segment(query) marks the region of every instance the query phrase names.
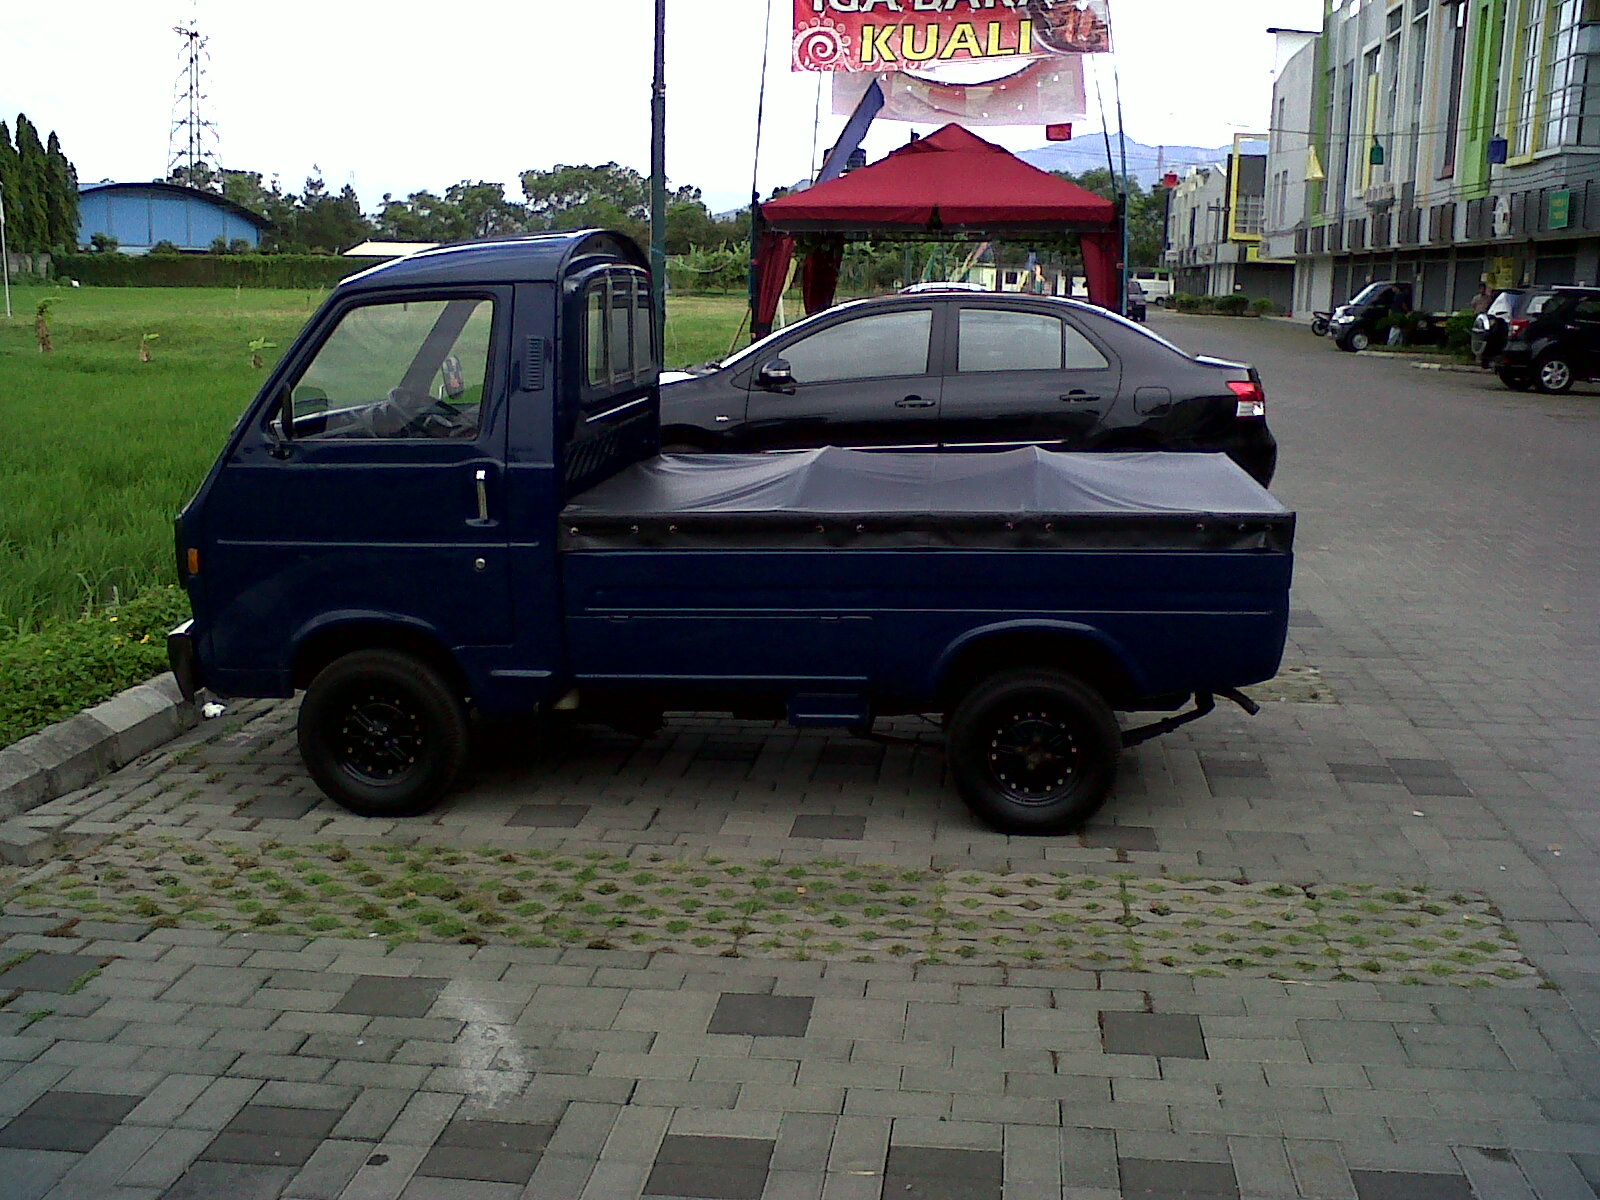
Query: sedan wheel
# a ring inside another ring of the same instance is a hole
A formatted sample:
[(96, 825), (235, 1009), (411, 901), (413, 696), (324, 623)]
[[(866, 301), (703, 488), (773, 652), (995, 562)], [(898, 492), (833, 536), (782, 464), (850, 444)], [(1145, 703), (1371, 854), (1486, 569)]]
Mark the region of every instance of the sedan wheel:
[(1557, 357), (1547, 357), (1537, 365), (1535, 373), (1536, 385), (1540, 391), (1553, 394), (1566, 393), (1572, 386), (1574, 379), (1570, 364), (1564, 359)]

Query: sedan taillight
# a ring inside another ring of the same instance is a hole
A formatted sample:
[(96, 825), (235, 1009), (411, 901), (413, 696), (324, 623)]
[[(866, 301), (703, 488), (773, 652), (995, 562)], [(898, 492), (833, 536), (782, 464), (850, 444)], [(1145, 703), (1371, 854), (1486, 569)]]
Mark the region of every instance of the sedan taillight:
[(1236, 417), (1241, 418), (1264, 418), (1266, 414), (1266, 402), (1263, 389), (1257, 381), (1230, 380), (1227, 385), (1237, 398)]

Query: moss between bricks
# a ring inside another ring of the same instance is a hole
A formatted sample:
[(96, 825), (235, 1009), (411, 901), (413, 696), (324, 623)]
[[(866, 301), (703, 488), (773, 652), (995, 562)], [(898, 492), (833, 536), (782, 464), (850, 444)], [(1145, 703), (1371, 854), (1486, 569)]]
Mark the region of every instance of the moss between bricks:
[(7, 911), (143, 920), (154, 925), (382, 939), (395, 944), (421, 940), (873, 962), (958, 963), (1287, 979), (1537, 986), (1540, 978), (1484, 898), (1414, 886), (1319, 886), (1147, 876), (914, 870), (824, 861), (808, 864), (587, 852), (412, 847), (352, 848), (337, 844), (256, 845), (198, 842), (133, 830), (46, 878), (3, 895)]

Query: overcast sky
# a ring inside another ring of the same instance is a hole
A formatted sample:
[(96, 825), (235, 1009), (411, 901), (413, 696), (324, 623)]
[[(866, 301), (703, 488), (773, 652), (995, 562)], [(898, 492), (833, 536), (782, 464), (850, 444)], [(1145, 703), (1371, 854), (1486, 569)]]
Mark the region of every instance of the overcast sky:
[[(619, 162), (647, 172), (653, 0), (469, 0), (423, 5), (284, 0), (265, 6), (206, 0), (100, 0), (47, 4), (8, 0), (0, 17), (0, 120), (25, 111), (45, 135), (54, 128), (84, 181), (153, 179), (164, 175), (181, 57), (176, 26), (196, 17), (209, 42), (208, 114), (218, 127), (222, 166), (260, 171), (296, 192), (315, 165), (334, 190), (352, 182), (370, 211), (386, 191), (400, 196), (466, 179), (502, 182), (516, 199), (518, 172), (563, 163)], [(1220, 146), (1266, 122), (1275, 26), (1315, 28), (1322, 0), (1110, 0), (1128, 136), (1149, 143)], [(714, 211), (738, 206), (749, 198), (767, 0), (668, 0), (668, 171), (673, 183), (699, 185)], [(823, 96), (821, 127), (816, 120), (818, 76), (789, 71), (790, 0), (772, 0), (769, 65), (758, 172), (762, 194), (808, 175), (815, 145), (829, 146), (843, 125)], [(906, 140), (912, 126), (878, 123), (866, 146), (873, 159)], [(977, 131), (1016, 150), (1044, 144), (1037, 127)]]

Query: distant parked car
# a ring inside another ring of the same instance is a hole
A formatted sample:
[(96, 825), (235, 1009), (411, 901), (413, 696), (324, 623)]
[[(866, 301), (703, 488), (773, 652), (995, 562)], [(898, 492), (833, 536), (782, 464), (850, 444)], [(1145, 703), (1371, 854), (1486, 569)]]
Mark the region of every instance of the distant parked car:
[(1509, 336), (1509, 326), (1518, 302), (1525, 293), (1526, 288), (1501, 289), (1493, 298), (1488, 309), (1474, 318), (1470, 336), (1472, 354), (1481, 367), (1489, 367), (1504, 348)]
[(1492, 362), (1502, 382), (1514, 391), (1532, 389), (1555, 394), (1567, 392), (1576, 381), (1600, 380), (1600, 287), (1542, 286), (1528, 288), (1516, 301), (1509, 317), (1507, 342)]
[(1259, 373), (1250, 365), (1190, 355), (1141, 326), (1098, 307), (1054, 297), (941, 289), (843, 303), (789, 327), (719, 363), (663, 379), (660, 396), (663, 447), (670, 450), (782, 450), (826, 446), (979, 450), (1038, 444), (1055, 449), (1223, 451), (1263, 485), (1272, 479), (1277, 454)]
[(1130, 319), (1141, 323), (1147, 321), (1147, 309), (1146, 294), (1142, 285), (1137, 279), (1130, 278), (1128, 282), (1127, 293), (1126, 315)]

